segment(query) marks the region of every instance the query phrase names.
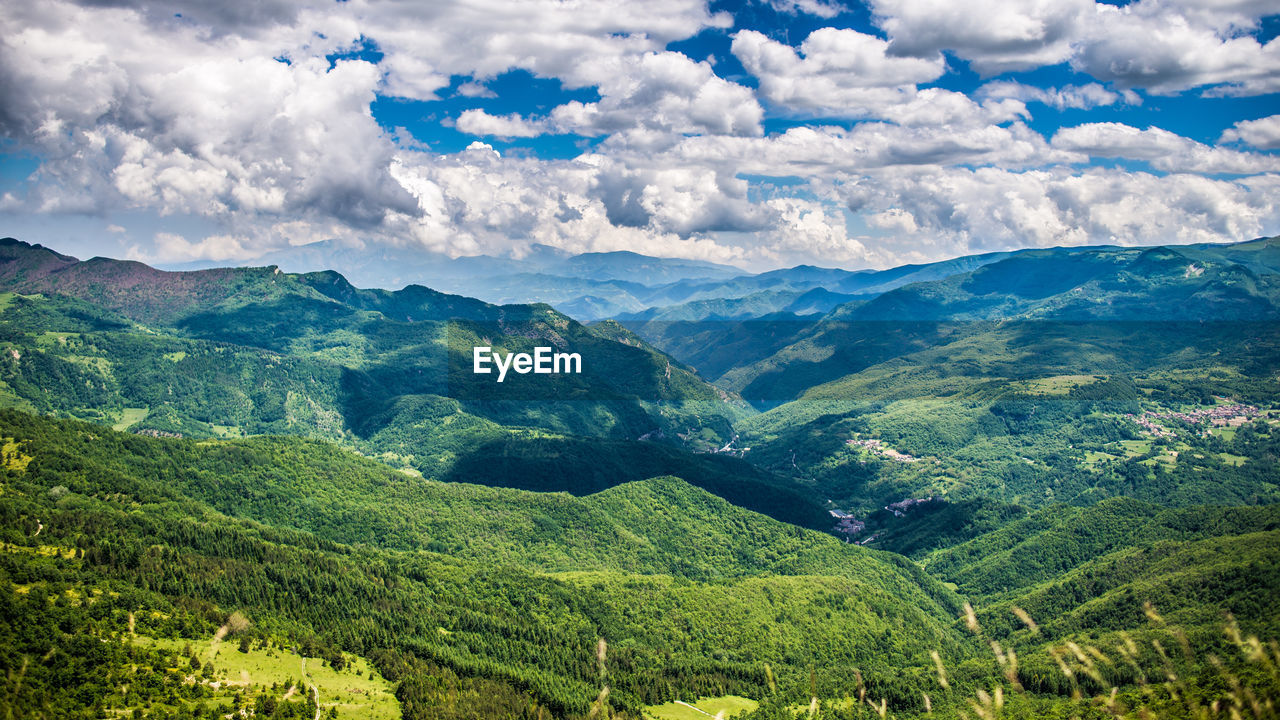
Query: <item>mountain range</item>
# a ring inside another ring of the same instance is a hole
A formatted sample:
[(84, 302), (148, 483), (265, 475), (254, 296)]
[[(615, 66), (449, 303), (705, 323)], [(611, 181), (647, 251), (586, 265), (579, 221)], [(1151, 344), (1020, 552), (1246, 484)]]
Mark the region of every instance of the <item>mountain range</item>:
[[(0, 569), (13, 591), (0, 594), (5, 707), (15, 716), (253, 716), (667, 718), (719, 709), (753, 717), (1204, 717), (1213, 704), (1250, 713), (1245, 687), (1261, 704), (1280, 698), (1267, 640), (1279, 636), (1280, 548), (1280, 239), (1224, 245), (1066, 248), (999, 253), (875, 272), (799, 267), (751, 276), (720, 266), (615, 253), (571, 256), (536, 247), (524, 266), (493, 258), (418, 260), (490, 294), (481, 299), (415, 284), (366, 290), (334, 270), (285, 266), (168, 271), (102, 257), (82, 261), (14, 239), (0, 240)], [(503, 384), (472, 372), (473, 347), (517, 353), (543, 346), (582, 355), (581, 374), (511, 374)], [(562, 302), (490, 303), (511, 297)]]

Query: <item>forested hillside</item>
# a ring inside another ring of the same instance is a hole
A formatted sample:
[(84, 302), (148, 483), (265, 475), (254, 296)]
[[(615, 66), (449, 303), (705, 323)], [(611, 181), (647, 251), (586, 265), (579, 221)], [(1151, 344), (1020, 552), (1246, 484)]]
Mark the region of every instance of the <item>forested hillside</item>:
[[(207, 642), (219, 620), (238, 610), (276, 644), (302, 643), (366, 657), (398, 687), (402, 703), (436, 685), (438, 664), (468, 676), (490, 678), (512, 702), (545, 707), (558, 715), (586, 715), (600, 690), (595, 657), (598, 638), (607, 638), (611, 707), (636, 715), (642, 705), (692, 694), (759, 693), (768, 665), (784, 685), (804, 685), (808, 666), (830, 667), (824, 681), (836, 688), (858, 668), (883, 691), (909, 697), (913, 681), (899, 676), (897, 666), (926, 666), (930, 647), (959, 660), (974, 650), (951, 624), (960, 600), (908, 563), (739, 510), (674, 478), (635, 483), (582, 499), (434, 483), (386, 469), (342, 451), (293, 440), (205, 441), (145, 438), (69, 421), (48, 421), (10, 411), (3, 416), (5, 576), (21, 590), (14, 613), (37, 613), (28, 597), (94, 610), (63, 635), (10, 636), (4, 657), (35, 664), (25, 684), (10, 687), (25, 707), (130, 707), (131, 699), (109, 684), (88, 686), (78, 697), (59, 694), (58, 665), (46, 666), (35, 660), (85, 637), (125, 644), (119, 653), (66, 658), (81, 674), (105, 673), (127, 656), (130, 633)], [(128, 630), (127, 614), (148, 619), (153, 609), (168, 618)], [(760, 634), (759, 627), (785, 617), (785, 630)]]
[[(101, 259), (79, 262), (40, 247), (9, 240), (0, 246), (0, 285), (12, 291), (0, 296), (0, 403), (25, 410), (89, 419), (136, 432), (185, 437), (231, 437), (269, 433), (301, 435), (338, 442), (430, 478), (584, 493), (627, 481), (673, 473), (742, 504), (812, 528), (825, 525), (821, 508), (788, 481), (728, 458), (698, 456), (687, 452), (719, 448), (733, 436), (733, 423), (752, 412), (738, 397), (714, 387), (618, 326), (586, 327), (544, 306), (495, 306), (413, 285), (397, 292), (356, 289), (334, 272), (291, 275), (257, 267), (167, 274), (139, 264)], [(487, 345), (503, 352), (530, 352), (538, 344), (585, 356), (581, 374), (511, 376), (502, 384), (471, 372), (472, 346)], [(640, 438), (654, 447), (622, 442)]]
[[(836, 290), (724, 297), (664, 311), (673, 333), (647, 339), (645, 322), (582, 324), (544, 305), (497, 306), (412, 285), (400, 291), (359, 290), (334, 271), (292, 275), (264, 268), (171, 273), (102, 258), (83, 262), (16, 241), (0, 244), (0, 503), (4, 614), (0, 653), (5, 708), (13, 717), (273, 717), (538, 718), (657, 717), (726, 710), (757, 718), (1190, 717), (1266, 712), (1280, 695), (1277, 617), (1280, 477), (1280, 368), (1275, 241), (1220, 247), (1027, 251), (876, 274), (797, 268), (785, 282), (834, 283), (863, 294), (826, 312)], [(582, 375), (510, 376), (502, 386), (469, 370), (473, 346), (528, 352), (540, 345), (582, 353)], [(721, 278), (740, 290), (779, 279)], [(655, 347), (680, 347), (682, 363)]]
[[(741, 510), (674, 478), (632, 483), (583, 498), (429, 482), (310, 441), (282, 438), (206, 441), (141, 437), (72, 421), (51, 421), (11, 411), (3, 415), (3, 571), (15, 590), (4, 595), (10, 629), (1, 656), (10, 670), (9, 703), (22, 714), (67, 717), (135, 707), (157, 717), (224, 711), (244, 704), (290, 712), (310, 709), (278, 687), (249, 683), (234, 697), (212, 684), (234, 667), (269, 678), (276, 665), (313, 657), (308, 683), (329, 672), (339, 687), (347, 667), (370, 668), (369, 683), (385, 683), (405, 717), (526, 716), (640, 715), (644, 707), (677, 699), (733, 694), (762, 699), (761, 714), (809, 695), (838, 699), (854, 693), (885, 701), (902, 718), (925, 712), (923, 697), (944, 717), (966, 708), (965, 696), (1001, 676), (977, 639), (963, 629), (961, 599), (902, 558), (853, 546)], [(1160, 632), (1143, 616), (1142, 597), (1156, 597), (1198, 642), (1222, 651), (1221, 610), (1232, 610), (1245, 633), (1275, 630), (1267, 598), (1276, 593), (1272, 512), (1240, 510), (1190, 531), (1178, 517), (1161, 517), (1117, 543), (1117, 551), (1011, 594), (975, 594), (981, 625), (1025, 658), (1014, 677), (1026, 692), (1010, 708), (1068, 710), (1072, 683), (1043, 674), (1060, 644), (1097, 631)], [(1018, 624), (1015, 606), (1045, 620), (1033, 636)], [(965, 571), (938, 556), (929, 571), (959, 580)], [(1079, 603), (1081, 583), (1103, 588), (1103, 602)], [(1013, 528), (981, 542), (1008, 547), (1019, 532)], [(951, 673), (947, 691), (940, 686), (932, 651)], [(342, 703), (321, 694), (320, 706), (349, 717)], [(222, 647), (214, 630), (221, 625), (240, 628)], [(253, 654), (242, 659), (230, 646), (240, 641)], [(1220, 597), (1214, 593), (1228, 580), (1238, 589)], [(40, 632), (55, 617), (61, 632)], [(1203, 593), (1187, 593), (1192, 577)], [(77, 651), (88, 640), (99, 652)], [(1111, 681), (1136, 682), (1123, 672)]]

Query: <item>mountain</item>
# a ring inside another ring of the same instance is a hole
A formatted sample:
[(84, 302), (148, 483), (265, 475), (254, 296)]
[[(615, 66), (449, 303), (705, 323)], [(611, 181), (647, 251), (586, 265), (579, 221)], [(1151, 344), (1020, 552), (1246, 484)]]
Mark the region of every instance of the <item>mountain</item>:
[[(0, 661), (26, 670), (6, 683), (6, 707), (21, 716), (95, 717), (103, 713), (216, 717), (252, 707), (255, 716), (393, 716), (409, 718), (651, 716), (673, 700), (734, 696), (761, 699), (756, 717), (775, 716), (809, 696), (835, 716), (850, 689), (901, 717), (965, 717), (997, 687), (1005, 694), (1004, 718), (1064, 716), (1109, 698), (1171, 718), (1195, 715), (1145, 679), (1173, 666), (1178, 697), (1204, 704), (1220, 697), (1213, 680), (1225, 671), (1257, 697), (1275, 698), (1275, 683), (1250, 655), (1254, 633), (1274, 631), (1275, 512), (1266, 508), (1195, 508), (1179, 513), (1119, 500), (1083, 510), (1055, 506), (1024, 522), (929, 556), (926, 572), (901, 556), (863, 548), (750, 513), (669, 476), (632, 483), (581, 498), (422, 480), (319, 441), (270, 437), (229, 440), (151, 438), (9, 410), (0, 412), (0, 509), (6, 541), (0, 569), (13, 590), (0, 594)], [(930, 575), (963, 581), (981, 604), (966, 629), (964, 599)], [(987, 594), (999, 559), (1019, 564), (1014, 587)], [(1233, 611), (1228, 635), (1222, 634), (1221, 610)]]
[[(772, 271), (721, 283), (677, 283), (660, 289), (661, 296), (640, 296), (653, 307), (641, 311), (620, 313), (615, 317), (662, 350), (695, 367), (706, 377), (716, 382), (733, 368), (767, 360), (772, 354), (805, 337), (829, 313), (842, 306), (849, 309), (889, 291), (912, 283), (933, 281), (992, 264), (1017, 253), (993, 253), (919, 265), (909, 265), (882, 271), (848, 271), (808, 266)], [(677, 304), (661, 305), (674, 300)]]
[[(880, 363), (981, 331), (984, 323), (1039, 321), (1053, 323), (1159, 322), (1174, 323), (1273, 321), (1280, 316), (1280, 276), (1258, 272), (1231, 260), (1244, 251), (1212, 246), (1194, 246), (1185, 255), (1181, 248), (1097, 248), (1062, 250), (1024, 251), (939, 280), (909, 284), (883, 293), (867, 301), (840, 306), (795, 335), (795, 340), (766, 358), (752, 359), (715, 377), (722, 386), (734, 389), (761, 406), (799, 397), (806, 389)], [(1251, 243), (1248, 253), (1262, 270), (1280, 255), (1280, 240)]]
[[(70, 415), (147, 433), (210, 438), (271, 433), (309, 436), (338, 442), (433, 479), (587, 493), (629, 481), (674, 474), (740, 504), (806, 527), (825, 527), (826, 513), (794, 483), (715, 450), (731, 443), (734, 424), (753, 411), (738, 398), (707, 383), (620, 326), (586, 327), (544, 305), (497, 306), (412, 285), (398, 291), (357, 289), (334, 271), (292, 275), (271, 267), (164, 273), (137, 263), (98, 259), (82, 262), (17, 242), (4, 245), (0, 260), (4, 307), (0, 315), (0, 403), (30, 411)], [(514, 353), (547, 346), (581, 355), (581, 373), (540, 375), (511, 373), (502, 383), (472, 372), (474, 346)]]
[[(256, 261), (292, 273), (311, 273), (340, 266), (348, 280), (359, 286), (396, 289), (422, 283), (441, 291), (473, 297), (495, 304), (546, 303), (582, 321), (642, 314), (646, 310), (684, 304), (759, 296), (742, 311), (757, 316), (783, 311), (804, 314), (829, 311), (844, 296), (872, 296), (908, 283), (931, 280), (966, 271), (1009, 255), (1001, 252), (922, 265), (910, 265), (883, 271), (851, 271), (802, 265), (753, 275), (731, 266), (676, 258), (657, 258), (626, 251), (571, 254), (545, 245), (534, 245), (521, 257), (469, 256), (454, 257), (413, 247), (367, 247), (334, 241), (324, 241), (265, 254)], [(202, 261), (165, 268), (170, 270), (187, 271), (217, 268), (217, 263)], [(798, 298), (813, 291), (823, 291), (802, 300)]]
[[(541, 302), (561, 307), (593, 295), (602, 300), (601, 310), (614, 314), (644, 307), (629, 297), (628, 288), (649, 288), (687, 280), (707, 281), (728, 279), (744, 274), (739, 268), (702, 261), (650, 257), (627, 251), (601, 252), (574, 255), (548, 246), (534, 244), (520, 257), (472, 256), (455, 257), (417, 247), (361, 246), (335, 241), (322, 241), (268, 253), (255, 261), (291, 273), (309, 273), (341, 267), (348, 280), (362, 287), (397, 289), (421, 283), (451, 293), (464, 294), (498, 304)], [(189, 271), (219, 267), (217, 262), (200, 261), (165, 267), (170, 270)], [(587, 320), (608, 315), (588, 315)]]
[(743, 350), (697, 357), (718, 370), (738, 358), (716, 383), (737, 390), (764, 411), (735, 426), (748, 460), (758, 467), (790, 477), (812, 494), (854, 514), (852, 539), (914, 555), (969, 540), (1044, 506), (1062, 502), (1085, 506), (1119, 495), (1169, 507), (1263, 504), (1279, 501), (1273, 479), (1280, 471), (1274, 428), (1280, 401), (1280, 276), (1272, 269), (1280, 259), (1280, 242), (1274, 239), (1237, 245), (1024, 252), (942, 280), (912, 284), (833, 310), (762, 360), (752, 360), (749, 349), (774, 345), (764, 323), (740, 322)]
[[(239, 661), (230, 647), (219, 654), (214, 629), (235, 610), (253, 642), (327, 659), (346, 652), (366, 659), (390, 683), (406, 717), (465, 717), (481, 700), (453, 695), (456, 706), (421, 714), (412, 708), (450, 677), (486, 678), (489, 697), (560, 717), (587, 717), (600, 692), (599, 663), (606, 664), (611, 712), (638, 718), (643, 706), (706, 693), (761, 693), (771, 681), (784, 688), (805, 686), (812, 666), (823, 667), (824, 685), (860, 681), (882, 693), (905, 695), (918, 680), (901, 678), (893, 666), (926, 666), (931, 648), (958, 662), (975, 648), (949, 621), (960, 608), (956, 596), (907, 562), (738, 509), (673, 477), (634, 483), (581, 499), (424, 481), (324, 444), (287, 438), (205, 441), (139, 437), (80, 422), (39, 418), (0, 411), (0, 435), (7, 439), (0, 509), (6, 519), (5, 573), (24, 589), (0, 594), (8, 627), (43, 628), (51, 608), (22, 602), (62, 595), (102, 599), (91, 617), (74, 603), (54, 607), (63, 629), (42, 637), (26, 630), (0, 635), (5, 658), (55, 649), (59, 663), (32, 663), (27, 683), (12, 686), (5, 702), (39, 707), (40, 698), (90, 712), (99, 703), (125, 709), (150, 701), (153, 713), (204, 702), (227, 709), (234, 699), (214, 685), (191, 697), (183, 689), (181, 674), (155, 688), (127, 649), (155, 638), (174, 650), (163, 662), (188, 664), (178, 647), (194, 646), (223, 672)], [(86, 675), (76, 695), (60, 692), (60, 671)], [(115, 676), (146, 687), (126, 692), (99, 680)], [(236, 691), (272, 692), (246, 673)], [(786, 632), (761, 634), (781, 616)], [(95, 652), (70, 652), (88, 643)]]
[[(803, 717), (1066, 717), (1113, 709), (1116, 716), (1198, 717), (1249, 692), (1266, 703), (1280, 691), (1257, 651), (1280, 632), (1275, 609), (1280, 460), (1280, 318), (1276, 317), (1278, 244), (1271, 240), (1232, 245), (1020, 251), (870, 273), (806, 267), (750, 276), (624, 254), (573, 257), (535, 248), (533, 273), (491, 258), (459, 259), (453, 267), (493, 293), (558, 292), (592, 314), (633, 302), (639, 313), (585, 325), (543, 303), (498, 305), (413, 284), (395, 291), (362, 289), (331, 269), (292, 273), (275, 266), (172, 272), (98, 257), (85, 262), (18, 241), (0, 242), (0, 571), (11, 592), (0, 592), (0, 697), (14, 716), (315, 717), (673, 718), (695, 703), (714, 712), (738, 707), (755, 720)], [(541, 346), (581, 354), (581, 373), (476, 375), (473, 348), (527, 353)]]

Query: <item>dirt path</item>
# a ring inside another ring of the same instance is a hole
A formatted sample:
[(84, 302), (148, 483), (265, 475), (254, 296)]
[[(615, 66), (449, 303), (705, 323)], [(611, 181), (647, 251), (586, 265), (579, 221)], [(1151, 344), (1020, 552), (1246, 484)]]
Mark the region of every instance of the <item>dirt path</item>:
[(290, 700), (297, 690), (298, 689), (296, 684), (289, 687), (283, 698), (284, 702)]
[(315, 684), (305, 679), (310, 677), (306, 670), (306, 664), (307, 658), (303, 656), (301, 663), (303, 678), (314, 698), (316, 708), (313, 720), (320, 720), (321, 714), (319, 699), (319, 691)]
[(229, 632), (229, 626), (225, 624), (217, 629), (211, 641), (209, 648), (209, 657), (207, 661), (211, 661), (216, 657), (218, 644), (226, 637)]
[(711, 714), (693, 705), (683, 701), (677, 700), (676, 699), (675, 703), (689, 708), (708, 717), (716, 718), (720, 716)]

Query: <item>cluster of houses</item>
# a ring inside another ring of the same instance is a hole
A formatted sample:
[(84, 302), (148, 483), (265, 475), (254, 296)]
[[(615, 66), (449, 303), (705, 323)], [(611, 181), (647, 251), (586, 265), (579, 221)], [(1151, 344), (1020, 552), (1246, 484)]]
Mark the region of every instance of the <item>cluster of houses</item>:
[(1159, 412), (1145, 411), (1139, 415), (1128, 414), (1124, 416), (1133, 421), (1154, 437), (1173, 437), (1175, 433), (1157, 421), (1177, 420), (1192, 425), (1208, 424), (1213, 427), (1237, 427), (1262, 415), (1258, 408), (1250, 405), (1235, 403), (1230, 403), (1207, 408), (1199, 408), (1186, 411), (1165, 411)]
[[(846, 540), (862, 546), (875, 541), (879, 536), (878, 532), (860, 540), (854, 538), (866, 530), (866, 522), (843, 510), (833, 509), (828, 512), (836, 522), (834, 531), (845, 536)], [(927, 498), (909, 498), (885, 505), (884, 509), (892, 513), (896, 519), (904, 517), (909, 510), (920, 505), (934, 502), (936, 498), (931, 496)]]
[(882, 440), (876, 439), (848, 439), (847, 445), (863, 448), (877, 455), (899, 462), (917, 462), (919, 459), (909, 454), (900, 452), (883, 444)]
[(931, 496), (927, 498), (909, 498), (886, 505), (884, 509), (893, 513), (895, 517), (899, 518), (904, 517), (907, 511), (916, 506), (934, 502), (935, 498)]
[(149, 428), (144, 428), (132, 432), (138, 435), (147, 436), (157, 438), (181, 438), (184, 436), (180, 433)]
[(851, 538), (859, 534), (865, 530), (866, 524), (865, 522), (844, 511), (838, 510), (830, 510), (830, 515), (836, 520), (835, 531)]

